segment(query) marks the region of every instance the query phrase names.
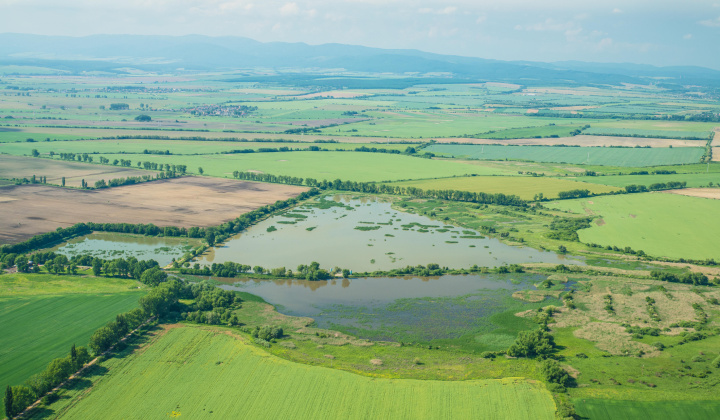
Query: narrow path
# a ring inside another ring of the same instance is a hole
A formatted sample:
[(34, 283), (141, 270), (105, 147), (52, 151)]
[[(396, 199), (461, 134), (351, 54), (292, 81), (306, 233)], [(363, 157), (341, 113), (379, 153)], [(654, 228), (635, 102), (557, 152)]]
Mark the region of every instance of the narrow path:
[(73, 380), (79, 377), (85, 370), (98, 363), (100, 359), (112, 351), (117, 345), (125, 342), (130, 336), (156, 318), (152, 317), (139, 326), (134, 330), (130, 332), (107, 350), (86, 364), (62, 383), (38, 398), (35, 402), (18, 415), (11, 419), (18, 419), (22, 418), (27, 414), (28, 414), (42, 403), (42, 398), (58, 391)]

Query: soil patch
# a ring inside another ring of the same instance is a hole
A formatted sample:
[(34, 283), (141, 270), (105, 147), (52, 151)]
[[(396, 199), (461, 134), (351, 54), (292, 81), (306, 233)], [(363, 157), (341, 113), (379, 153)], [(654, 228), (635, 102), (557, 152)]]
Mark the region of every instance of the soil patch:
[(154, 224), (158, 226), (202, 227), (218, 225), (265, 205), (296, 196), (307, 188), (286, 185), (249, 182), (203, 177), (184, 177), (100, 190), (79, 190), (42, 185), (0, 186), (0, 243), (17, 243), (38, 234), (54, 230), (59, 227), (67, 227), (79, 222)]
[(664, 192), (675, 194), (689, 196), (694, 197), (714, 199), (720, 199), (720, 188), (686, 188), (688, 189), (669, 190)]

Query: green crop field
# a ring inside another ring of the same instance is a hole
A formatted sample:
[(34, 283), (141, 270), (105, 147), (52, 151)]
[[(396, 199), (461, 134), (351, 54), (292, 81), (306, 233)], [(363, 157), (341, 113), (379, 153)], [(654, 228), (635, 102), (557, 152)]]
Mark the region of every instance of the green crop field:
[[(57, 140), (76, 140), (82, 138), (81, 136), (70, 135), (66, 134), (52, 134), (28, 132), (17, 130), (19, 131), (5, 131), (0, 128), (0, 143), (17, 143), (21, 142), (30, 145), (38, 145), (38, 143), (42, 142), (46, 139)], [(27, 142), (28, 138), (34, 140), (34, 142)]]
[(492, 169), (479, 166), (447, 161), (433, 160), (394, 154), (354, 152), (277, 152), (275, 153), (255, 153), (249, 154), (185, 156), (177, 155), (154, 155), (108, 154), (104, 156), (111, 160), (116, 159), (130, 159), (134, 162), (139, 161), (187, 165), (188, 171), (197, 173), (199, 167), (203, 168), (205, 174), (213, 176), (232, 178), (233, 171), (258, 171), (275, 175), (286, 175), (299, 177), (332, 180), (336, 179), (369, 182), (370, 181), (388, 181), (471, 174), (489, 175), (507, 173), (500, 169)]
[(643, 185), (648, 186), (654, 183), (681, 182), (686, 182), (688, 187), (704, 187), (711, 183), (716, 185), (720, 185), (720, 173), (714, 172), (706, 173), (694, 173), (686, 174), (682, 173), (674, 174), (648, 175), (615, 175), (575, 178), (587, 183), (600, 184), (609, 186), (622, 187), (629, 185)]
[(482, 113), (465, 115), (440, 113), (433, 114), (427, 113), (387, 112), (379, 115), (381, 119), (371, 121), (361, 122), (321, 130), (324, 135), (353, 135), (383, 137), (420, 138), (443, 137), (472, 135), (515, 128), (538, 127), (545, 127), (551, 123), (564, 124), (563, 119), (550, 119), (535, 117), (500, 115), (489, 113)]
[(33, 149), (38, 151), (42, 155), (46, 155), (51, 152), (60, 153), (95, 153), (108, 154), (119, 153), (142, 154), (145, 150), (154, 151), (168, 151), (173, 154), (212, 154), (245, 149), (276, 148), (287, 147), (291, 149), (306, 149), (312, 146), (330, 150), (353, 150), (358, 147), (379, 148), (403, 151), (410, 145), (406, 144), (330, 143), (292, 142), (210, 141), (175, 140), (130, 139), (128, 140), (96, 140), (74, 141), (61, 141), (30, 143), (23, 142), (0, 144), (0, 153), (4, 153), (16, 155), (31, 155)]
[(707, 140), (713, 135), (712, 131), (693, 131), (671, 130), (648, 130), (624, 128), (606, 127), (592, 127), (583, 131), (583, 134), (594, 135), (621, 136), (642, 137), (665, 138), (690, 139), (702, 139)]
[(596, 221), (591, 228), (578, 231), (581, 242), (622, 247), (629, 246), (636, 250), (642, 250), (653, 256), (700, 259), (717, 258), (720, 253), (720, 243), (716, 240), (720, 235), (720, 224), (714, 223), (711, 216), (720, 213), (720, 200), (689, 197), (665, 193), (642, 193), (553, 202), (548, 206), (581, 214), (592, 214), (601, 217), (601, 222)]
[(0, 277), (0, 378), (0, 385), (4, 389), (6, 385), (19, 385), (33, 374), (38, 373), (54, 358), (67, 356), (71, 345), (86, 346), (92, 333), (120, 313), (133, 309), (144, 292), (137, 290), (137, 282), (128, 280), (29, 274), (5, 274)]
[(716, 401), (654, 401), (650, 402), (586, 399), (577, 399), (572, 401), (580, 418), (591, 420), (632, 420), (637, 419), (670, 420), (682, 419), (687, 420), (708, 420), (720, 418), (720, 402)]
[(339, 418), (348, 419), (387, 418), (428, 418), (553, 419), (555, 406), (549, 392), (539, 384), (519, 379), (456, 381), (408, 380), (370, 378), (342, 371), (294, 363), (267, 354), (230, 335), (198, 327), (183, 327), (169, 330), (146, 349), (123, 358), (110, 359), (103, 364), (110, 370), (93, 385), (93, 392), (83, 396), (80, 387), (62, 393), (60, 401), (49, 407), (54, 417), (67, 419), (106, 418), (160, 418), (164, 417), (213, 418), (291, 418), (296, 419)]
[(559, 192), (577, 189), (587, 189), (594, 193), (608, 193), (616, 190), (618, 188), (590, 184), (562, 179), (543, 177), (517, 176), (475, 176), (473, 177), (460, 177), (398, 182), (394, 185), (419, 188), (426, 190), (454, 190), (476, 192), (511, 194), (517, 195), (524, 199), (533, 199), (536, 194), (541, 193), (547, 198), (557, 198)]
[(599, 165), (607, 165), (627, 167), (640, 167), (664, 165), (674, 165), (699, 162), (704, 153), (704, 148), (621, 148), (587, 147), (533, 146), (466, 145), (434, 144), (423, 150), (440, 155), (454, 157), (462, 157), (487, 160), (526, 160), (531, 161)]

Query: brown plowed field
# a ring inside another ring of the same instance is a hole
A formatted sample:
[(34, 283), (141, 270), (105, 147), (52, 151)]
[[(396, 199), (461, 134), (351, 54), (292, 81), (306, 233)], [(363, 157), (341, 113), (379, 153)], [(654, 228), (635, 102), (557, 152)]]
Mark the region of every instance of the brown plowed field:
[(547, 138), (511, 139), (506, 140), (498, 139), (453, 138), (436, 138), (437, 143), (489, 144), (514, 145), (562, 145), (588, 147), (594, 146), (599, 147), (606, 146), (622, 146), (631, 147), (640, 146), (663, 147), (705, 147), (706, 141), (690, 140), (625, 137), (607, 136), (579, 135), (572, 137)]
[(0, 155), (0, 178), (26, 178), (30, 179), (34, 174), (38, 177), (47, 177), (47, 183), (60, 185), (62, 177), (66, 177), (66, 186), (80, 187), (83, 179), (91, 186), (98, 180), (103, 179), (107, 181), (117, 178), (136, 177), (147, 175), (155, 176), (158, 172), (123, 167), (46, 159), (5, 155)]
[(0, 243), (16, 243), (38, 234), (54, 230), (59, 227), (67, 227), (79, 222), (149, 223), (159, 226), (211, 226), (223, 223), (262, 206), (293, 197), (307, 189), (302, 187), (201, 177), (184, 177), (100, 190), (79, 190), (41, 185), (0, 186)]

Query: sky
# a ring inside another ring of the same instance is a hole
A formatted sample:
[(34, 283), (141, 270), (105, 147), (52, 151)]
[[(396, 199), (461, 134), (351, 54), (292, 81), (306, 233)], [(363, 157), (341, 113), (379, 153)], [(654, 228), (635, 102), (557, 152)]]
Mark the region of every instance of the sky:
[(463, 0), (451, 1), (417, 0), (63, 0), (0, 0), (0, 32), (6, 32), (77, 36), (105, 34), (242, 36), (262, 41), (304, 42), (311, 44), (338, 43), (397, 49), (417, 49), (430, 52), (505, 60), (553, 61), (576, 60), (598, 62), (627, 62), (660, 65), (695, 65), (720, 69), (720, 0), (633, 0), (617, 1), (595, 0)]

